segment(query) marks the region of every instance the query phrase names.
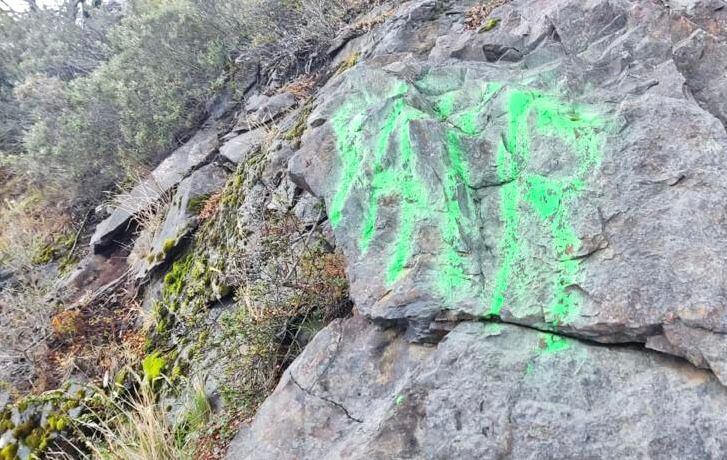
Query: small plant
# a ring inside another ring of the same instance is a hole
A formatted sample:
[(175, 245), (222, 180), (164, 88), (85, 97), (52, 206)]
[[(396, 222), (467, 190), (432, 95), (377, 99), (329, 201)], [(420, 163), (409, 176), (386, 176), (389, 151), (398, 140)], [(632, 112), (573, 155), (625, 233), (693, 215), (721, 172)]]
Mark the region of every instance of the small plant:
[(381, 14), (373, 18), (361, 20), (352, 25), (352, 29), (360, 33), (364, 33), (368, 32), (378, 25), (383, 23), (393, 15), (396, 9), (392, 8)]
[(359, 61), (362, 55), (358, 52), (352, 52), (341, 62), (336, 70), (335, 75), (339, 75), (345, 72), (356, 65)]
[[(152, 253), (154, 238), (162, 227), (173, 198), (171, 191), (164, 191), (162, 187), (151, 180), (146, 181), (140, 176), (134, 176), (125, 187), (129, 191), (117, 195), (113, 200), (112, 205), (133, 213), (137, 228), (137, 237), (132, 251), (129, 257), (130, 265), (145, 259), (150, 263), (162, 261), (168, 251), (163, 251), (156, 253)], [(130, 191), (135, 187), (139, 187), (140, 184), (146, 184), (142, 188), (141, 198), (133, 198)], [(139, 200), (143, 205), (141, 210), (129, 207), (130, 202), (138, 204)]]
[(204, 194), (190, 198), (187, 205), (187, 209), (190, 213), (195, 214), (199, 214), (204, 205), (211, 195), (212, 194)]
[(307, 126), (307, 121), (310, 114), (312, 110), (312, 105), (309, 103), (303, 106), (293, 127), (288, 130), (284, 135), (284, 139), (298, 143), (299, 143), (302, 136)]
[(201, 222), (207, 221), (215, 216), (219, 208), (222, 196), (222, 192), (216, 192), (208, 197), (204, 202), (201, 207), (198, 216)]
[(495, 22), (488, 21), (488, 18), (495, 9), (508, 3), (511, 0), (488, 0), (472, 6), (465, 14), (465, 19), (464, 24), (466, 30), (476, 30), (483, 32), (494, 29), (499, 23), (499, 19), (492, 20)]
[(178, 447), (182, 448), (189, 442), (192, 435), (198, 433), (205, 427), (209, 420), (212, 410), (211, 406), (202, 382), (198, 381), (193, 381), (191, 393), (185, 405), (184, 411), (180, 418), (180, 422), (175, 427), (175, 441)]
[(142, 366), (144, 375), (144, 382), (151, 384), (162, 375), (162, 371), (166, 365), (166, 361), (162, 358), (158, 352), (154, 352), (146, 357), (142, 362)]
[(496, 27), (497, 27), (501, 19), (497, 18), (488, 18), (484, 23), (481, 27), (480, 26), (479, 32), (488, 32), (492, 30)]
[(296, 79), (282, 87), (278, 92), (281, 93), (287, 92), (292, 94), (298, 101), (307, 99), (310, 95), (316, 83), (316, 75), (301, 75)]
[(53, 331), (57, 336), (66, 337), (78, 334), (82, 326), (82, 322), (81, 313), (76, 310), (64, 310), (54, 315), (51, 320), (51, 323)]
[(169, 254), (175, 247), (177, 243), (177, 242), (176, 238), (167, 238), (163, 243), (162, 250), (164, 254)]

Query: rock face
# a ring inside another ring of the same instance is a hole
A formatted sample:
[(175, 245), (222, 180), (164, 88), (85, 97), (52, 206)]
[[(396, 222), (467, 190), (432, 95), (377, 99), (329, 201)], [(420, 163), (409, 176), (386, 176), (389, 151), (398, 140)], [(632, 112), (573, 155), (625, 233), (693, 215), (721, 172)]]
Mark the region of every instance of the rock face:
[(256, 128), (277, 118), (296, 104), (296, 100), (292, 93), (284, 92), (273, 96), (257, 95), (250, 98), (245, 107), (245, 110), (235, 127), (233, 131), (247, 131)]
[(721, 434), (726, 428), (727, 391), (712, 374), (666, 356), (625, 347), (606, 348), (517, 326), (466, 322), (459, 324), (436, 348), (408, 343), (393, 330), (382, 330), (359, 317), (333, 324), (320, 333), (285, 374), (273, 395), (264, 403), (252, 425), (241, 432), (227, 454), (230, 459), (319, 458), (329, 459), (352, 458), (424, 458), (428, 459), (487, 458), (722, 458), (727, 449)]
[(724, 125), (724, 36), (726, 13), (708, 2), (694, 2), (673, 11), (657, 2), (554, 0), (513, 0), (493, 9), (488, 31), (464, 29), (464, 6), (451, 7), (447, 2), (419, 1), (402, 5), (392, 20), (360, 43), (366, 59), (328, 83), (319, 94), (300, 150), (290, 162), (291, 176), (305, 188), (324, 198), (336, 237), (347, 256), (352, 295), (359, 310), (381, 325), (406, 325), (410, 340), (436, 341), (462, 319), (492, 318), (606, 343), (637, 342), (711, 368), (727, 384), (727, 340), (726, 274), (727, 216), (726, 172), (727, 135)]
[(419, 0), (402, 3), (384, 24), (344, 45), (362, 56), (357, 65), (334, 77), (317, 93), (300, 148), (288, 163), (291, 180), (324, 201), (337, 244), (343, 248), (357, 317), (331, 325), (319, 334), (285, 374), (279, 386), (233, 443), (227, 458), (725, 458), (727, 446), (722, 440), (727, 404), (727, 261), (727, 133), (726, 129), (727, 5), (721, 0), (630, 1), (626, 0), (496, 0), (481, 3), (479, 24), (468, 11), (475, 3)]
[(136, 267), (135, 274), (136, 278), (143, 278), (156, 267), (165, 262), (170, 252), (178, 245), (180, 241), (195, 229), (198, 223), (198, 215), (205, 200), (222, 188), (229, 174), (227, 170), (215, 164), (209, 164), (199, 169), (183, 180), (178, 185), (170, 207), (159, 230), (153, 237), (149, 255)]
[(261, 127), (250, 131), (245, 132), (235, 137), (224, 143), (220, 149), (220, 155), (228, 161), (236, 165), (246, 160), (254, 151), (260, 147), (264, 140), (265, 134), (265, 129)]
[(167, 192), (183, 178), (213, 157), (219, 145), (217, 127), (212, 126), (199, 130), (193, 137), (164, 160), (152, 173), (150, 177), (132, 189), (128, 195), (120, 197), (117, 207), (112, 211), (111, 215), (98, 225), (91, 239), (91, 247), (97, 252), (110, 244), (117, 235), (124, 232), (133, 216), (158, 199), (162, 194)]

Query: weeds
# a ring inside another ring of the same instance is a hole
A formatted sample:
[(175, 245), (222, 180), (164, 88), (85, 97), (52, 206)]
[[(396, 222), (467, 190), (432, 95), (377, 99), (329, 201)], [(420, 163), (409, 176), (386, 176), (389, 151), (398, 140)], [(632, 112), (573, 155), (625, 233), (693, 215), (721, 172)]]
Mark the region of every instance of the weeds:
[(477, 30), (481, 32), (491, 30), (498, 25), (499, 20), (495, 20), (498, 22), (487, 21), (491, 13), (497, 8), (509, 2), (511, 0), (486, 0), (470, 8), (465, 14), (465, 29), (470, 30)]
[(188, 448), (183, 439), (178, 437), (178, 430), (168, 419), (166, 411), (162, 403), (163, 395), (156, 394), (152, 388), (152, 382), (129, 370), (129, 374), (132, 384), (131, 389), (123, 389), (119, 392), (109, 394), (102, 391), (97, 392), (97, 402), (94, 406), (86, 405), (85, 412), (89, 415), (77, 422), (77, 428), (75, 433), (79, 440), (73, 443), (71, 448), (54, 454), (60, 457), (70, 459), (79, 457), (86, 458), (90, 456), (99, 459), (122, 460), (183, 460), (192, 458)]
[(357, 52), (353, 52), (348, 55), (340, 64), (336, 70), (334, 75), (339, 75), (343, 73), (356, 65), (359, 61), (361, 57), (361, 54)]
[(187, 446), (197, 438), (209, 421), (212, 410), (210, 403), (203, 384), (200, 380), (195, 380), (191, 386), (191, 391), (185, 403), (183, 412), (179, 418), (180, 421), (176, 424), (174, 431), (176, 444), (180, 448)]
[(215, 216), (219, 208), (222, 196), (222, 192), (216, 192), (208, 197), (201, 205), (198, 215), (200, 222), (207, 221)]
[(0, 366), (3, 367), (10, 383), (19, 390), (26, 391), (34, 387), (43, 390), (51, 378), (47, 376), (51, 367), (44, 361), (48, 350), (46, 340), (52, 336), (48, 319), (53, 308), (47, 303), (46, 297), (52, 288), (51, 281), (45, 277), (30, 273), (26, 275), (23, 281), (0, 291), (0, 341), (3, 345), (0, 355)]
[(365, 18), (353, 24), (351, 28), (358, 33), (362, 34), (371, 31), (375, 27), (383, 23), (391, 17), (392, 17), (396, 9), (392, 7), (388, 10), (372, 18)]
[(300, 77), (285, 85), (277, 92), (281, 93), (286, 92), (290, 93), (299, 101), (304, 100), (310, 97), (312, 91), (315, 86), (317, 79), (315, 75), (301, 75)]
[(0, 264), (17, 272), (27, 272), (37, 265), (46, 264), (61, 255), (63, 247), (70, 248), (65, 235), (72, 234), (71, 220), (63, 210), (55, 207), (50, 204), (54, 199), (54, 195), (51, 191), (34, 188), (28, 190), (18, 199), (7, 199), (0, 206), (0, 221), (4, 223), (0, 228)]

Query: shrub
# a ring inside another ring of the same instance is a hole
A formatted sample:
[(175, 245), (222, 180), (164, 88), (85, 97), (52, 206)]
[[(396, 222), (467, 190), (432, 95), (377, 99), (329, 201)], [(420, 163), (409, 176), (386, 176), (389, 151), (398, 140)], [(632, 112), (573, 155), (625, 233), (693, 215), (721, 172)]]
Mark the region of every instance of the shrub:
[(192, 458), (186, 446), (177, 437), (178, 430), (168, 419), (162, 402), (163, 396), (156, 393), (148, 381), (130, 371), (133, 390), (123, 390), (119, 393), (110, 395), (99, 391), (97, 395), (97, 404), (100, 408), (85, 408), (93, 415), (85, 420), (77, 422), (80, 426), (75, 434), (81, 441), (75, 441), (75, 455), (71, 455), (67, 452), (55, 453), (62, 458), (78, 458), (77, 454), (81, 454), (84, 458), (88, 458), (85, 454), (89, 451), (93, 458), (116, 460), (183, 460)]
[[(0, 107), (8, 107), (0, 118), (0, 132), (5, 129), (15, 140), (0, 149), (16, 154), (4, 161), (17, 172), (28, 174), (38, 183), (54, 182), (75, 198), (84, 197), (89, 204), (97, 200), (100, 192), (123, 178), (125, 166), (143, 163), (154, 164), (199, 124), (205, 113), (206, 102), (238, 71), (237, 58), (243, 55), (261, 64), (266, 80), (281, 81), (296, 73), (305, 73), (326, 58), (325, 50), (350, 9), (359, 3), (352, 0), (133, 0), (127, 4), (124, 17), (108, 6), (88, 7), (84, 21), (70, 20), (65, 8), (48, 9), (11, 21), (7, 34), (0, 34), (0, 41), (13, 44), (8, 49), (0, 48), (9, 65), (0, 65)], [(14, 147), (21, 136), (23, 148)]]

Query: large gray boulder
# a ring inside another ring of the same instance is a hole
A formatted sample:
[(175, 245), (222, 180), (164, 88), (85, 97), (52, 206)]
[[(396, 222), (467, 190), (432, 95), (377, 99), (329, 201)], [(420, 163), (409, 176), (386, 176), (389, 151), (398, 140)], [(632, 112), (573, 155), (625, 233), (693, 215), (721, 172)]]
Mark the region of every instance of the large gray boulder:
[(409, 340), (436, 342), (461, 320), (491, 318), (605, 343), (637, 342), (712, 369), (727, 384), (727, 296), (727, 225), (727, 133), (724, 126), (724, 73), (727, 57), (715, 35), (660, 3), (619, 0), (513, 0), (493, 10), (491, 31), (466, 30), (462, 22), (466, 6), (428, 0), (405, 3), (388, 23), (361, 43), (366, 60), (327, 83), (318, 96), (300, 150), (290, 162), (291, 177), (303, 188), (324, 199), (337, 241), (346, 254), (352, 296), (359, 311), (381, 325), (406, 325)]
[(408, 343), (394, 330), (383, 330), (358, 317), (332, 324), (320, 333), (284, 375), (272, 396), (262, 406), (254, 422), (243, 428), (228, 452), (228, 459), (403, 459), (588, 458), (611, 459), (636, 458), (725, 458), (727, 447), (722, 434), (727, 427), (727, 391), (712, 374), (670, 357), (629, 347), (603, 347), (511, 325), (466, 322), (458, 325), (436, 348)]

